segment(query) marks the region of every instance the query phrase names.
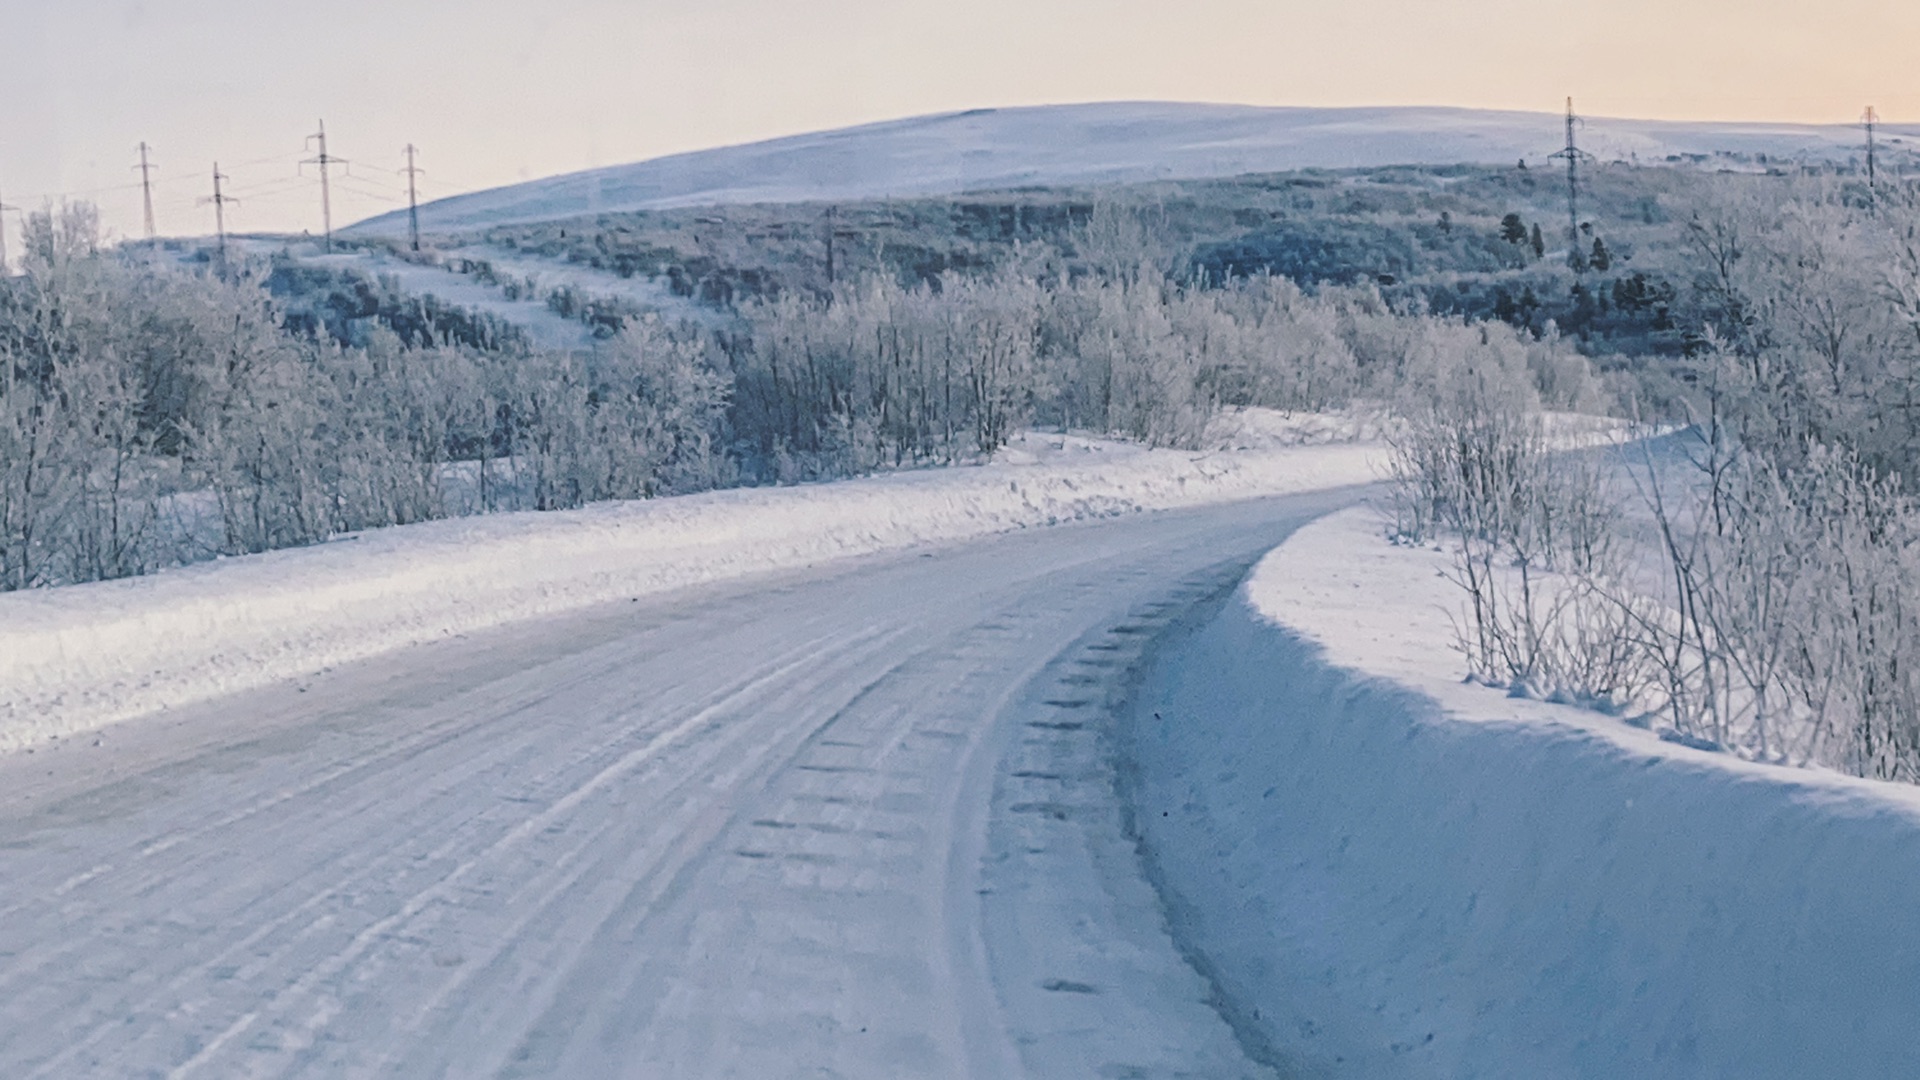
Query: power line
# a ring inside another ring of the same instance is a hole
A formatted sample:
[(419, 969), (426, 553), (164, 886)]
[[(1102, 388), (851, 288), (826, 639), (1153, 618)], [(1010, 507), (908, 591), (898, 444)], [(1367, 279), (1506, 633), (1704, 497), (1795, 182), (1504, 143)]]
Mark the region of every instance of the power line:
[(64, 201), (75, 196), (92, 195), (131, 190), (142, 186), (138, 181), (127, 183), (108, 185), (93, 188), (37, 193), (15, 196), (23, 199), (38, 202)]
[(257, 165), (266, 164), (288, 162), (298, 158), (300, 153), (283, 152), (278, 154), (239, 163), (230, 167), (242, 169)]
[[(398, 184), (386, 181), (379, 175), (390, 171), (383, 169), (376, 169), (372, 175), (364, 171), (357, 173), (350, 173), (356, 181), (377, 188), (388, 190), (397, 195), (400, 189)], [(404, 170), (391, 170), (397, 175), (404, 172)]]
[[(269, 180), (257, 180), (242, 184), (233, 183), (233, 174), (223, 171), (223, 191), (233, 202), (233, 196), (246, 197), (250, 202), (255, 198), (269, 198), (290, 194), (312, 182), (309, 178), (297, 176), (285, 176)], [(207, 205), (208, 199), (200, 193), (189, 192), (170, 196), (156, 196), (156, 213), (166, 213), (169, 209), (190, 210), (195, 207)]]
[(345, 191), (362, 198), (390, 204), (397, 204), (403, 201), (400, 197), (375, 190), (358, 186), (358, 177), (337, 179), (335, 183)]
[[(10, 207), (24, 217), (28, 207), (38, 204), (51, 205), (141, 189), (143, 197), (143, 226), (151, 214), (155, 228), (148, 236), (157, 235), (157, 216), (171, 208), (186, 209), (205, 204), (206, 199), (190, 190), (169, 194), (190, 182), (183, 177), (170, 180), (157, 176), (161, 166), (153, 161), (151, 144), (137, 144), (145, 160), (145, 172), (138, 163), (131, 168), (142, 176), (131, 182), (13, 195), (25, 205)], [(312, 181), (310, 177), (296, 174), (232, 185), (233, 173), (222, 173), (229, 181), (222, 190), (230, 196), (237, 194), (253, 199), (278, 197)], [(305, 164), (318, 159), (303, 159), (300, 152), (286, 152), (252, 159), (227, 166), (238, 172), (264, 165), (290, 163)], [(348, 165), (344, 159), (328, 155), (329, 164)], [(398, 202), (399, 196), (395, 188), (395, 194), (382, 196), (391, 202)]]
[(144, 229), (146, 238), (151, 241), (156, 235), (150, 172), (157, 167), (151, 164), (148, 157), (150, 146), (142, 140), (137, 147), (140, 157), (140, 163), (135, 167), (141, 174), (141, 185), (143, 193)]
[(415, 163), (416, 147), (410, 143), (406, 146), (407, 166), (404, 171), (408, 180), (408, 204), (411, 250), (416, 252), (420, 251), (416, 180), (418, 175), (425, 171), (418, 168)]
[(283, 193), (304, 187), (310, 182), (307, 177), (295, 175), (255, 181), (233, 187), (233, 190), (243, 195), (265, 193)]
[[(325, 143), (324, 125), (307, 140), (307, 150), (254, 158), (225, 166), (234, 172), (223, 172), (222, 192), (230, 205), (244, 199), (249, 203), (270, 202), (291, 195), (314, 178), (303, 171), (306, 164), (322, 165), (323, 235), (331, 251), (331, 187), (340, 180), (354, 196), (392, 204), (407, 203), (413, 218), (423, 192), (431, 199), (435, 190), (447, 193), (469, 190), (473, 186), (452, 182), (417, 166), (417, 155), (409, 167), (376, 170), (379, 175), (365, 175), (351, 167), (349, 160), (333, 155)], [(157, 236), (157, 215), (185, 211), (208, 203), (188, 177), (163, 178), (157, 175), (162, 166), (152, 160), (154, 148), (145, 142), (136, 145), (144, 163), (131, 166), (141, 176), (127, 183), (14, 195), (23, 205), (9, 207), (25, 218), (28, 207), (41, 204), (51, 205), (134, 190), (142, 191), (143, 225), (153, 224), (149, 237)], [(235, 176), (264, 165), (296, 163), (299, 173), (233, 183)], [(380, 178), (388, 173), (408, 177), (405, 192), (397, 184)], [(344, 167), (344, 174), (334, 173), (332, 166)]]

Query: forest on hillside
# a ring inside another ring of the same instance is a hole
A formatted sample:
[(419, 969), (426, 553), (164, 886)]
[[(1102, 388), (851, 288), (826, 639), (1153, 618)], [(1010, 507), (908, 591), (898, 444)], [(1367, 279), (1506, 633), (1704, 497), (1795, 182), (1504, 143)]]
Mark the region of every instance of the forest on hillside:
[(1213, 283), (1270, 273), (1310, 289), (1328, 285), (1371, 285), (1393, 306), (1505, 322), (1539, 335), (1551, 327), (1594, 357), (1675, 356), (1698, 350), (1701, 317), (1691, 285), (1693, 259), (1684, 226), (1697, 206), (1756, 196), (1793, 182), (1838, 188), (1840, 197), (1857, 203), (1867, 197), (1861, 178), (1833, 170), (1721, 172), (1608, 163), (1582, 173), (1574, 242), (1564, 173), (1535, 168), (1470, 166), (1326, 170), (1092, 189), (1045, 188), (839, 205), (771, 205), (605, 214), (589, 218), (503, 226), (432, 238), (435, 244), (524, 255), (626, 277), (661, 279), (680, 295), (719, 308), (790, 291), (819, 293), (850, 277), (882, 273), (908, 284), (931, 282), (952, 271), (982, 272), (1003, 264), (1020, 247), (1070, 248), (1099, 205), (1112, 202), (1138, 214), (1164, 248), (1167, 271), (1178, 279)]

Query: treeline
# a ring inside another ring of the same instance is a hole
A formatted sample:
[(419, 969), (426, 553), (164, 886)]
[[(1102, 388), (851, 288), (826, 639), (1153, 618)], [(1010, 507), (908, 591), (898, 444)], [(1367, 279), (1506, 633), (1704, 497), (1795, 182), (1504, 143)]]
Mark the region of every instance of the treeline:
[(1371, 288), (1328, 289), (1310, 296), (1283, 278), (1256, 277), (1213, 289), (1180, 283), (1151, 265), (1127, 263), (1077, 274), (1048, 259), (978, 277), (952, 275), (912, 288), (878, 276), (840, 288), (824, 301), (791, 295), (744, 308), (748, 336), (732, 350), (735, 421), (746, 459), (773, 461), (779, 478), (843, 475), (883, 467), (969, 460), (996, 450), (1012, 432), (1034, 425), (1108, 433), (1159, 447), (1198, 447), (1211, 420), (1224, 408), (1249, 405), (1304, 412), (1342, 406), (1358, 398), (1394, 401), (1422, 396), (1463, 368), (1491, 369), (1555, 408), (1602, 410), (1611, 394), (1571, 348), (1501, 327), (1394, 313)]
[(357, 346), (287, 319), (260, 273), (202, 274), (100, 252), (88, 210), (32, 215), (23, 273), (0, 281), (0, 588), (13, 589), (126, 576), (202, 558), (308, 544), (355, 530), (493, 509), (550, 509), (706, 487), (730, 480), (721, 444), (728, 383), (710, 343), (640, 324), (590, 353), (539, 353), (512, 334), (493, 349), (426, 334), (410, 344), (376, 321), (356, 333)]
[[(306, 544), (362, 529), (490, 510), (563, 508), (736, 484), (832, 478), (887, 468), (980, 461), (1031, 424), (1104, 432), (1158, 446), (1197, 447), (1213, 415), (1232, 405), (1316, 410), (1365, 398), (1421, 397), (1462, 370), (1491, 372), (1553, 407), (1598, 409), (1608, 393), (1568, 347), (1505, 328), (1394, 313), (1372, 289), (1329, 289), (1312, 297), (1282, 279), (1256, 277), (1213, 290), (1175, 281), (1131, 218), (1097, 213), (1071, 254), (1038, 248), (978, 277), (953, 272), (914, 286), (872, 275), (819, 295), (790, 293), (744, 305), (725, 331), (631, 317), (591, 350), (539, 351), (515, 333), (468, 334), (474, 322), (448, 318), (393, 322), (410, 309), (373, 293), (345, 307), (276, 298), (272, 266), (213, 274), (148, 254), (102, 251), (86, 208), (34, 215), (22, 274), (0, 280), (0, 588), (15, 589), (124, 576), (202, 558)], [(331, 280), (318, 283), (325, 297), (359, 295)], [(320, 307), (343, 317), (305, 318)]]
[(1461, 641), (1477, 674), (1491, 682), (1608, 705), (1659, 723), (1670, 737), (1774, 762), (1821, 765), (1868, 777), (1920, 783), (1920, 506), (1910, 492), (1920, 466), (1920, 421), (1911, 413), (1920, 372), (1920, 200), (1895, 187), (1868, 201), (1843, 188), (1806, 183), (1765, 193), (1748, 186), (1704, 206), (1682, 225), (1697, 256), (1695, 290), (1711, 300), (1687, 399), (1695, 426), (1607, 484), (1591, 465), (1549, 460), (1541, 435), (1487, 392), (1448, 396), (1410, 431), (1402, 450), (1404, 529), (1420, 536), (1436, 525), (1455, 536), (1470, 613)]

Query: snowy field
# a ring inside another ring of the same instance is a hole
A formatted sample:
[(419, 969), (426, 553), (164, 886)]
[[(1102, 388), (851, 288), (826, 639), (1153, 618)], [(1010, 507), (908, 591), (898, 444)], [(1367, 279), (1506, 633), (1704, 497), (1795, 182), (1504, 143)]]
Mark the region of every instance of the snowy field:
[(1764, 766), (1677, 746), (1606, 716), (1462, 683), (1450, 619), (1461, 601), (1443, 553), (1388, 544), (1379, 511), (1361, 507), (1307, 525), (1261, 563), (1231, 603), (1160, 657), (1131, 722), (1141, 771), (1136, 810), (1185, 944), (1224, 991), (1234, 1017), (1302, 1076), (1857, 1077), (1908, 1075), (1920, 1013), (1920, 941), (1909, 931), (1920, 880), (1920, 792), (1826, 773)]
[[(1372, 482), (1384, 467), (1385, 448), (1373, 442), (1206, 454), (1157, 451), (1067, 436), (1031, 435), (991, 465), (902, 473), (834, 484), (724, 491), (648, 502), (603, 504), (572, 512), (503, 514), (374, 531), (317, 546), (184, 567), (143, 578), (0, 596), (0, 748), (18, 748), (69, 736), (128, 717), (305, 675), (373, 654), (507, 622), (730, 577), (1070, 521)], [(1286, 441), (1285, 423), (1266, 442)]]
[[(1538, 161), (1563, 146), (1563, 119), (1558, 114), (1438, 108), (1281, 108), (1154, 102), (1109, 103), (979, 110), (919, 117), (704, 151), (548, 178), (439, 200), (419, 208), (422, 228), (443, 232), (586, 214), (709, 205), (921, 196), (1035, 185), (1073, 185), (1209, 178), (1309, 168), (1350, 168), (1410, 164), (1509, 164), (1523, 158)], [(1858, 152), (1859, 132), (1850, 125), (1687, 123), (1591, 118), (1582, 131), (1584, 146), (1604, 160), (1664, 161), (1669, 155), (1760, 154), (1783, 160), (1847, 160)], [(348, 234), (403, 236), (407, 214), (397, 211), (351, 226)], [(1920, 129), (1888, 124), (1883, 130), (1889, 154), (1913, 146)]]

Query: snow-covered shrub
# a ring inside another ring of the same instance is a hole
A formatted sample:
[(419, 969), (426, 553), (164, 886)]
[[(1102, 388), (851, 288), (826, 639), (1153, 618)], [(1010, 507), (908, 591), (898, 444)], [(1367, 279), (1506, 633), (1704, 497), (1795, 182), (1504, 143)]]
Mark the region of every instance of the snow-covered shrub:
[(1760, 760), (1826, 765), (1860, 776), (1920, 782), (1920, 533), (1920, 510), (1892, 479), (1878, 475), (1854, 452), (1813, 444), (1791, 470), (1778, 470), (1758, 454), (1726, 442), (1707, 441), (1699, 453), (1703, 482), (1674, 494), (1652, 468), (1645, 472), (1669, 583), (1664, 605), (1648, 610), (1633, 628), (1633, 641), (1655, 661), (1659, 671), (1657, 708), (1680, 733), (1739, 750)]
[(1763, 198), (1750, 187), (1679, 213), (1694, 253), (1696, 307), (1708, 315), (1684, 374), (1698, 425), (1634, 469), (1648, 521), (1635, 525), (1597, 458), (1552, 454), (1544, 433), (1527, 418), (1531, 394), (1560, 407), (1588, 399), (1591, 372), (1555, 352), (1555, 341), (1487, 335), (1460, 343), (1446, 323), (1384, 320), (1360, 290), (1349, 295), (1348, 334), (1363, 369), (1396, 364), (1403, 393), (1396, 528), (1408, 538), (1453, 543), (1466, 602), (1459, 635), (1471, 672), (1486, 681), (1629, 706), (1677, 738), (1769, 761), (1826, 766), (1869, 777), (1920, 783), (1920, 509), (1906, 492), (1920, 466), (1920, 197), (1890, 189), (1872, 206), (1840, 184), (1805, 182)]
[(269, 290), (264, 272), (243, 265), (208, 274), (99, 248), (87, 213), (36, 214), (21, 275), (0, 279), (0, 588), (13, 589), (118, 577), (225, 553), (246, 553), (315, 542), (341, 533), (487, 509), (551, 508), (709, 487), (734, 480), (725, 450), (728, 380), (716, 341), (640, 320), (590, 353), (543, 355), (514, 339), (498, 350), (406, 338), (376, 319), (359, 328), (351, 346), (313, 324), (290, 321)]
[(1613, 601), (1608, 587), (1622, 576), (1621, 552), (1613, 530), (1619, 499), (1604, 465), (1593, 457), (1557, 452), (1538, 411), (1530, 408), (1533, 386), (1490, 364), (1457, 371), (1424, 409), (1409, 409), (1392, 438), (1395, 532), (1404, 543), (1443, 543), (1454, 551), (1454, 579), (1466, 594), (1466, 610), (1457, 623), (1458, 644), (1474, 678), (1525, 693), (1619, 706), (1637, 696), (1649, 673), (1645, 661), (1625, 645), (1627, 614)]
[(1832, 182), (1801, 181), (1765, 198), (1751, 191), (1700, 200), (1685, 216), (1699, 271), (1695, 286), (1710, 317), (1691, 374), (1698, 420), (1689, 468), (1643, 470), (1663, 573), (1658, 607), (1635, 626), (1635, 640), (1661, 671), (1654, 709), (1678, 732), (1767, 760), (1824, 765), (1867, 776), (1920, 782), (1920, 692), (1912, 682), (1920, 654), (1919, 511), (1905, 492), (1920, 470), (1920, 431), (1912, 393), (1920, 378), (1920, 205), (1913, 192), (1890, 187), (1871, 206)]
[(536, 355), (495, 369), (502, 422), (500, 437), (535, 510), (566, 509), (601, 500), (646, 498), (677, 491), (698, 490), (728, 477), (718, 454), (729, 384), (716, 369), (709, 341), (674, 335), (654, 320), (630, 324), (622, 333), (592, 352)]
[(1039, 321), (1044, 291), (1033, 278), (1006, 271), (983, 279), (953, 274), (934, 286), (905, 287), (887, 278), (871, 277), (841, 284), (830, 297), (816, 299), (789, 294), (745, 307), (749, 337), (735, 349), (735, 428), (760, 456), (785, 462), (782, 471), (806, 477), (845, 476), (887, 465), (942, 463), (994, 452), (1029, 419), (1041, 377), (1037, 369)]

